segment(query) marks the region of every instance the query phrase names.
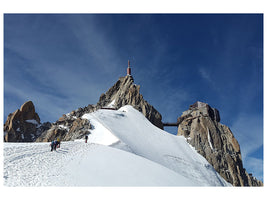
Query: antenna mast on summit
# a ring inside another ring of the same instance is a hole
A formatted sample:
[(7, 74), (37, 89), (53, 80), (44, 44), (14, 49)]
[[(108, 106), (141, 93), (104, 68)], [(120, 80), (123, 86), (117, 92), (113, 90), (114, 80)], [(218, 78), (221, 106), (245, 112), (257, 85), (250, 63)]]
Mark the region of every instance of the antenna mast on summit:
[(128, 76), (131, 76), (131, 69), (130, 64), (130, 60), (128, 60), (128, 64), (127, 73)]

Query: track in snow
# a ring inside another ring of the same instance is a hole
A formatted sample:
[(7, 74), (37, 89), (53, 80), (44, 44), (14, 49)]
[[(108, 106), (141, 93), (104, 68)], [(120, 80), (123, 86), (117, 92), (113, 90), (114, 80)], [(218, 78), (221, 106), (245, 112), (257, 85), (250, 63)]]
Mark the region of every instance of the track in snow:
[(4, 146), (4, 185), (11, 186), (50, 186), (61, 185), (60, 180), (62, 176), (66, 175), (65, 167), (71, 160), (74, 156), (78, 156), (83, 151), (89, 151), (90, 147), (93, 148), (94, 144), (87, 144), (79, 142), (67, 142), (69, 143), (62, 142), (61, 147), (55, 151), (51, 152), (50, 149), (49, 143), (36, 143), (8, 144)]

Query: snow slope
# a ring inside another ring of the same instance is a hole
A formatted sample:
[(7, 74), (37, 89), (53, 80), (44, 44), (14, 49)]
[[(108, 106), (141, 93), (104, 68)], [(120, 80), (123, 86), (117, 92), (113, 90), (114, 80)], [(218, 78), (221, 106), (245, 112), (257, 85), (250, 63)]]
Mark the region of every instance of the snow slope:
[(207, 186), (227, 186), (231, 185), (223, 179), (206, 160), (206, 159), (199, 154), (188, 144), (183, 136), (174, 136), (156, 127), (152, 124), (139, 112), (131, 106), (125, 106), (116, 111), (110, 110), (99, 110), (93, 113), (84, 115), (83, 118), (91, 119), (93, 118), (105, 127), (106, 131), (114, 135), (124, 143), (136, 154), (160, 164), (186, 177), (200, 185)]
[(94, 144), (87, 144), (82, 141), (63, 142), (60, 148), (55, 152), (51, 152), (49, 148), (49, 143), (24, 143), (20, 144), (12, 143), (4, 143), (4, 185), (9, 186), (188, 186), (197, 185), (196, 183), (160, 165), (139, 156), (117, 149), (102, 145)]
[(89, 136), (89, 143), (85, 144), (83, 140), (62, 142), (61, 148), (54, 152), (50, 151), (49, 143), (4, 143), (4, 185), (7, 186), (230, 186), (215, 171), (211, 165), (188, 144), (182, 136), (174, 136), (154, 126), (139, 112), (130, 106), (126, 106), (118, 110), (99, 110), (93, 113), (84, 115), (83, 118), (89, 119), (94, 128)]

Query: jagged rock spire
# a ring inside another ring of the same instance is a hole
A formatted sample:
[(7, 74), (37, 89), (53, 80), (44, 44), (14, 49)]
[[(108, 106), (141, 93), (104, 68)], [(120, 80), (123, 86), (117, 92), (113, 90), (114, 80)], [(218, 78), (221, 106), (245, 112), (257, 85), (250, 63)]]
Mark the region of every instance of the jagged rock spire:
[(119, 78), (119, 79), (106, 93), (101, 95), (98, 103), (96, 104), (100, 107), (105, 107), (109, 106), (113, 102), (113, 106), (117, 109), (125, 105), (131, 105), (138, 110), (143, 113), (146, 118), (152, 123), (156, 126), (162, 129), (163, 129), (162, 118), (161, 114), (151, 105), (146, 101), (140, 93), (140, 85), (138, 85), (134, 84), (134, 80), (132, 76), (126, 76)]

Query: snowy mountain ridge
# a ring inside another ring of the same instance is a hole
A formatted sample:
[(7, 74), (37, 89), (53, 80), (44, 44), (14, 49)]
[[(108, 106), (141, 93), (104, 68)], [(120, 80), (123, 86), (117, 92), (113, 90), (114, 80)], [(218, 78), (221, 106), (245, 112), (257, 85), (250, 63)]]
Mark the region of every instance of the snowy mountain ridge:
[(183, 136), (175, 136), (168, 133), (151, 124), (143, 115), (131, 106), (127, 105), (116, 111), (108, 110), (99, 110), (93, 113), (84, 115), (83, 118), (91, 119), (92, 116), (108, 130), (111, 135), (115, 135), (122, 143), (127, 144), (128, 149), (130, 148), (132, 152), (162, 165), (178, 173), (180, 173), (184, 176), (197, 182), (199, 181), (205, 185), (228, 185), (228, 183), (222, 179), (204, 157), (203, 157), (196, 152), (193, 147), (188, 144)]

